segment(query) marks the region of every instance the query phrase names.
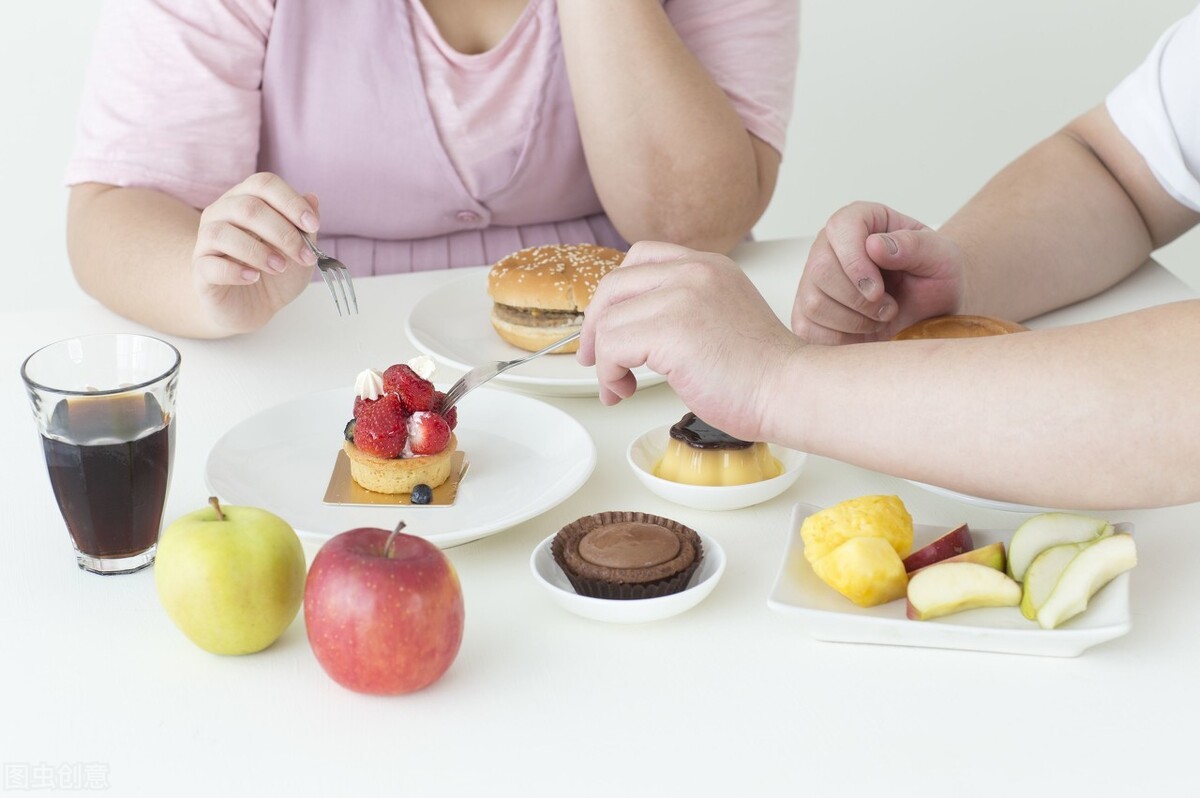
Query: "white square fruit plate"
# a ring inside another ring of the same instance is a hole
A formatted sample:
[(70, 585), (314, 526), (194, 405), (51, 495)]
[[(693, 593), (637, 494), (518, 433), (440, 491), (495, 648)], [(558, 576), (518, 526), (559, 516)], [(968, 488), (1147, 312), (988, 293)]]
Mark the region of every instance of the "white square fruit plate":
[[(1130, 572), (1122, 573), (1094, 595), (1085, 611), (1057, 629), (1047, 630), (1024, 618), (1017, 607), (975, 609), (927, 621), (910, 620), (906, 616), (904, 599), (869, 608), (860, 608), (831, 588), (818, 578), (805, 558), (799, 530), (805, 518), (822, 508), (800, 502), (794, 507), (783, 559), (768, 604), (771, 609), (795, 618), (813, 639), (831, 642), (864, 643), (1062, 657), (1076, 657), (1092, 646), (1125, 635), (1130, 629)], [(913, 551), (949, 531), (949, 527), (914, 524)], [(970, 528), (976, 548), (1001, 540), (1007, 545), (1014, 530), (985, 530)], [(1132, 524), (1114, 524), (1119, 531), (1133, 532)]]

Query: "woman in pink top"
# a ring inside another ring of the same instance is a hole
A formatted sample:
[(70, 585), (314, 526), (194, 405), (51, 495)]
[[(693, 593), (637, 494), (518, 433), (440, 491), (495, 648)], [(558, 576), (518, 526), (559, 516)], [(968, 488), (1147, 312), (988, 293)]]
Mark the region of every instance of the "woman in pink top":
[(522, 247), (546, 243), (595, 242), (615, 246), (650, 237), (723, 252), (747, 235), (772, 196), (791, 105), (798, 41), (796, 0), (362, 0), (346, 3), (296, 0), (111, 0), (100, 25), (68, 179), (71, 189), (68, 229), (72, 265), (83, 288), (119, 313), (173, 334), (213, 338), (257, 329), (311, 280), (314, 261), (299, 232), (319, 233), (323, 248), (360, 275), (486, 264)]

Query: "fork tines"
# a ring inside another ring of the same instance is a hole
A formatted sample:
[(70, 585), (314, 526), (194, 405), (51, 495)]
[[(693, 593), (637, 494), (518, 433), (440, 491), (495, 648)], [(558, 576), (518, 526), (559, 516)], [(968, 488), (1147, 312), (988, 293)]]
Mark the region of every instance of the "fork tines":
[(351, 277), (346, 268), (339, 263), (335, 265), (323, 260), (319, 265), (319, 270), (334, 299), (339, 315), (343, 315), (343, 306), (347, 314), (358, 313), (357, 301)]

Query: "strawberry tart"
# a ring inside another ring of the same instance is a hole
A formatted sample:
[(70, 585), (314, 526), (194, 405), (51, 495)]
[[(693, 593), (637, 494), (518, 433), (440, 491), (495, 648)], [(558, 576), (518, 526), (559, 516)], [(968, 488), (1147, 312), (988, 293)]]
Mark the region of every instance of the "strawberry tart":
[(406, 364), (392, 365), (381, 373), (369, 368), (358, 375), (352, 420), (345, 427), (343, 448), (350, 461), (351, 476), (357, 484), (370, 491), (388, 494), (410, 493), (418, 486), (438, 487), (449, 479), (456, 439), (453, 432), (457, 422), (457, 407), (443, 414), (440, 407), (445, 396), (428, 380), (434, 366), (429, 358), (421, 356)]

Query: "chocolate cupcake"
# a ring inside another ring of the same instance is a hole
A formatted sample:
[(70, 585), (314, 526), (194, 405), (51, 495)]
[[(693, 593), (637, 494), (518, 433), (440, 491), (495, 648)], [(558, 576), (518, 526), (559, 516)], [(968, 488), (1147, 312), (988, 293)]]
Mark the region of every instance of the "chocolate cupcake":
[(671, 519), (639, 512), (605, 512), (581, 518), (562, 528), (552, 541), (551, 550), (555, 560), (580, 595), (598, 598), (627, 600), (664, 596), (684, 590), (703, 559), (703, 546), (695, 531)]

